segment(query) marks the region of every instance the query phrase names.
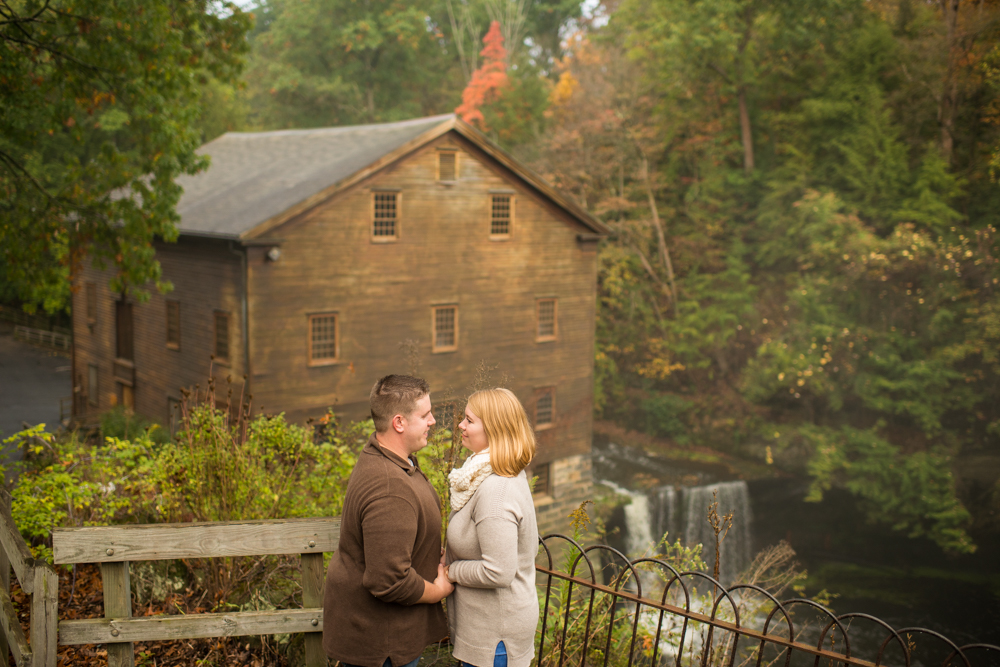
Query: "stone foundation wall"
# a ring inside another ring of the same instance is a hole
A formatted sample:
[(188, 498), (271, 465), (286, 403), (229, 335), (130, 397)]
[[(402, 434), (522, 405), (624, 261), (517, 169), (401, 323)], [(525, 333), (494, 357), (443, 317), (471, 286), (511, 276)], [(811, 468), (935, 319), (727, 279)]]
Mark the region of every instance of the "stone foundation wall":
[(569, 516), (583, 501), (593, 499), (592, 459), (589, 453), (560, 458), (550, 462), (550, 492), (536, 494), (534, 499), (539, 535), (545, 535), (551, 533), (572, 534)]

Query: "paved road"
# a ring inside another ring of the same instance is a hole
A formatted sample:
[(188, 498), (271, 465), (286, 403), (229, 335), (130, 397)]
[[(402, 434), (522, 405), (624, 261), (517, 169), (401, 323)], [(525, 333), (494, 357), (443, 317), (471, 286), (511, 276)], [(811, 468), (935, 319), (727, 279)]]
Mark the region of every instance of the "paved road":
[(23, 421), (31, 424), (46, 423), (46, 430), (52, 431), (59, 427), (59, 398), (71, 396), (70, 358), (15, 340), (7, 326), (0, 331), (0, 440), (19, 431)]

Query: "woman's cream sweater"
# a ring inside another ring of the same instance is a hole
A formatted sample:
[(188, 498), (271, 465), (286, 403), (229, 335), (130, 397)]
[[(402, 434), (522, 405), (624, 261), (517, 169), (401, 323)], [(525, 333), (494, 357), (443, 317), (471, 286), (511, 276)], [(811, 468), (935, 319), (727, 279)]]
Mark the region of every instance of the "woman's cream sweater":
[(533, 501), (524, 471), (512, 478), (492, 474), (483, 481), (470, 500), (458, 511), (451, 514), (447, 531), (449, 575), (456, 586), (448, 601), (448, 613), (455, 658), (478, 667), (492, 667), (497, 644), (503, 640), (508, 658), (508, 667), (527, 667), (534, 656), (534, 642), (539, 612), (535, 583), (535, 557), (539, 545)]

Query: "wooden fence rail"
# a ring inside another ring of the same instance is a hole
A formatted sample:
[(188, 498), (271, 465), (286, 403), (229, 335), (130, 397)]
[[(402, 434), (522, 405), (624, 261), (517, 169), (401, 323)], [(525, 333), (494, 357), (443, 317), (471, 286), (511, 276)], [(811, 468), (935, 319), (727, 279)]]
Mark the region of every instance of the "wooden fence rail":
[[(0, 629), (0, 663), (7, 664), (9, 654), (18, 667), (56, 667), (57, 634), (58, 574), (48, 563), (34, 559), (27, 545), (21, 537), (10, 515), (10, 496), (4, 492), (0, 497)], [(12, 569), (21, 589), (31, 597), (30, 612), (31, 616), (30, 637), (30, 646), (20, 625), (10, 597), (10, 574)]]
[(59, 332), (37, 329), (19, 325), (14, 327), (14, 337), (23, 341), (57, 349), (68, 351), (72, 345), (72, 337)]

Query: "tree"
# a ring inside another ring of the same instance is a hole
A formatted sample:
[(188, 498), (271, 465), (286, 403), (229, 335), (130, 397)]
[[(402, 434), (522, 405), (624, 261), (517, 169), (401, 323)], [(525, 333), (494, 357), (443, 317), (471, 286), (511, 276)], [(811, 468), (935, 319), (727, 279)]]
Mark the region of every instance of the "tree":
[[(953, 472), (953, 460), (964, 452), (995, 450), (1000, 444), (1000, 368), (998, 364), (1000, 257), (988, 164), (997, 141), (998, 91), (989, 85), (996, 76), (987, 66), (983, 85), (964, 78), (963, 90), (980, 96), (955, 115), (956, 156), (950, 168), (940, 148), (936, 98), (927, 96), (942, 80), (933, 41), (943, 33), (931, 8), (915, 4), (913, 18), (899, 17), (905, 2), (844, 0), (804, 4), (733, 0), (656, 0), (651, 3), (625, 2), (606, 27), (573, 38), (550, 97), (549, 122), (537, 166), (604, 220), (614, 232), (599, 250), (596, 401), (603, 416), (632, 425), (670, 423), (668, 438), (687, 439), (796, 470), (813, 478), (811, 500), (835, 485), (852, 492), (868, 517), (914, 536), (927, 536), (947, 551), (971, 552), (970, 526), (993, 520), (1000, 484), (982, 495)], [(741, 83), (752, 132), (741, 121)]]
[(268, 28), (255, 37), (252, 65), (247, 75), (253, 124), (263, 128), (312, 127), (398, 120), (437, 113), (453, 108), (461, 87), (460, 63), (456, 53), (450, 53), (441, 25), (447, 21), (443, 7), (432, 1), (377, 0), (361, 3), (348, 0), (272, 0), (268, 4)]
[(507, 82), (507, 53), (503, 45), (504, 41), (498, 21), (493, 21), (483, 41), (484, 47), (480, 53), (485, 63), (474, 72), (462, 95), (462, 103), (454, 110), (465, 122), (482, 124), (484, 118), (480, 107), (497, 96), (500, 90)]
[(107, 0), (56, 0), (24, 2), (0, 1), (0, 187), (4, 222), (0, 223), (0, 276), (31, 310), (39, 306), (51, 312), (66, 308), (72, 277), (87, 254), (98, 264), (112, 264), (117, 270), (112, 289), (138, 288), (161, 275), (152, 246), (154, 239), (174, 240), (178, 218), (174, 209), (181, 193), (173, 178), (205, 168), (206, 162), (194, 153), (200, 141), (191, 124), (200, 111), (198, 85), (212, 78), (233, 82), (241, 66), (252, 17), (229, 2), (218, 12), (208, 0), (138, 2)]

